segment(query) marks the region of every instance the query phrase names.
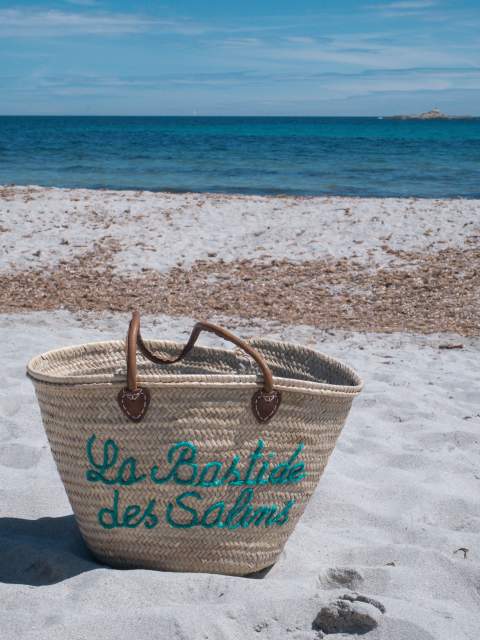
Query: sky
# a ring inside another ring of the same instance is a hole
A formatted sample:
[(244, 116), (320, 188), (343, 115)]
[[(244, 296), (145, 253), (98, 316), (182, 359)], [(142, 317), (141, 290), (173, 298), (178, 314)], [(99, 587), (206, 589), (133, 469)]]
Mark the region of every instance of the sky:
[(480, 0), (178, 0), (174, 3), (150, 0), (61, 0), (40, 2), (0, 0), (0, 114), (53, 115), (304, 115), (359, 116), (415, 113), (437, 107), (448, 113), (480, 115)]

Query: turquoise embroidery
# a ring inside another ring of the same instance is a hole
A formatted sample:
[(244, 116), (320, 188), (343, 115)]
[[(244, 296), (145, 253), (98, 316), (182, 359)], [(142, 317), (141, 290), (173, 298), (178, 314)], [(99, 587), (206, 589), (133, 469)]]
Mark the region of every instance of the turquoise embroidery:
[[(155, 485), (169, 483), (198, 487), (205, 490), (222, 486), (243, 487), (231, 508), (222, 500), (209, 504), (203, 492), (193, 490), (183, 492), (166, 505), (165, 518), (170, 527), (186, 529), (198, 526), (206, 529), (219, 528), (234, 530), (240, 528), (281, 526), (288, 522), (290, 512), (296, 503), (294, 499), (286, 500), (283, 505), (255, 505), (255, 488), (259, 486), (295, 484), (302, 481), (307, 475), (304, 462), (298, 460), (305, 443), (300, 443), (288, 459), (272, 465), (277, 452), (264, 453), (265, 443), (260, 438), (254, 451), (250, 454), (246, 468), (242, 471), (240, 467), (241, 457), (234, 453), (230, 462), (212, 460), (203, 464), (198, 463), (197, 447), (191, 442), (183, 441), (172, 444), (165, 459), (169, 466), (162, 473), (160, 465), (155, 464), (148, 469), (141, 469), (137, 460), (132, 455), (122, 459), (120, 449), (115, 440), (110, 438), (99, 444), (95, 435), (91, 435), (86, 444), (86, 455), (90, 466), (84, 474), (88, 482), (126, 487), (149, 480)], [(98, 523), (105, 529), (144, 527), (151, 530), (159, 524), (156, 497), (151, 497), (145, 505), (123, 503), (122, 496), (127, 496), (117, 488), (113, 492), (111, 506), (100, 508), (97, 515)]]
[(298, 482), (305, 478), (306, 474), (304, 472), (304, 462), (298, 463), (292, 466), (292, 464), (304, 448), (304, 444), (301, 443), (286, 463), (281, 463), (272, 470), (269, 476), (269, 480), (271, 484), (285, 484), (293, 482)]
[[(157, 477), (158, 469), (157, 465), (153, 466), (151, 470), (151, 480), (157, 484), (161, 484), (170, 481), (180, 484), (194, 484), (197, 472), (197, 465), (194, 461), (196, 457), (197, 449), (191, 442), (179, 442), (170, 448), (167, 457), (168, 462), (171, 464), (176, 452), (180, 452), (174, 465), (165, 477)], [(186, 467), (187, 471), (190, 470), (190, 476), (186, 478), (182, 478), (179, 474), (179, 470), (183, 467)]]
[(86, 475), (87, 480), (93, 482), (100, 481), (106, 484), (114, 484), (115, 480), (109, 480), (104, 477), (103, 473), (115, 465), (118, 458), (118, 448), (114, 440), (109, 439), (104, 442), (103, 449), (103, 460), (101, 464), (96, 464), (93, 454), (93, 446), (96, 439), (95, 433), (88, 439), (86, 448), (87, 458), (90, 464), (95, 467), (98, 471), (90, 470), (92, 469), (87, 470)]
[[(191, 528), (197, 526), (208, 528), (224, 528), (233, 530), (240, 527), (246, 528), (252, 525), (258, 527), (263, 523), (266, 527), (274, 525), (283, 526), (288, 520), (290, 511), (295, 503), (294, 499), (288, 500), (280, 510), (276, 505), (253, 507), (252, 502), (254, 495), (254, 489), (248, 488), (242, 491), (231, 509), (225, 514), (226, 505), (223, 500), (216, 502), (207, 508), (200, 517), (199, 513), (200, 503), (193, 506), (186, 501), (191, 498), (197, 503), (203, 502), (203, 497), (198, 491), (185, 492), (176, 498), (174, 503), (167, 504), (167, 521), (173, 528)], [(189, 513), (189, 519), (184, 522), (184, 512)]]
[(250, 459), (250, 463), (246, 473), (244, 483), (248, 485), (251, 484), (255, 485), (255, 482), (251, 480), (250, 476), (251, 476), (254, 467), (256, 463), (262, 456), (262, 452), (264, 448), (264, 442), (259, 438), (257, 446), (255, 450)]
[[(177, 443), (170, 448), (167, 455), (167, 462), (173, 465), (165, 476), (159, 476), (159, 465), (154, 465), (151, 469), (151, 480), (156, 484), (162, 484), (168, 482), (174, 482), (178, 484), (206, 487), (226, 485), (235, 486), (255, 486), (271, 484), (285, 484), (298, 482), (306, 477), (303, 462), (293, 464), (305, 445), (301, 443), (287, 461), (277, 464), (268, 472), (272, 459), (278, 454), (271, 452), (265, 458), (263, 451), (265, 446), (263, 441), (259, 439), (256, 448), (250, 457), (249, 464), (243, 478), (237, 468), (241, 458), (235, 453), (230, 464), (223, 475), (221, 475), (225, 462), (214, 460), (204, 464), (197, 481), (199, 466), (197, 462), (197, 448), (194, 444), (184, 441)], [(256, 470), (256, 466), (260, 461), (260, 469)]]
[(203, 496), (198, 492), (194, 491), (192, 492), (186, 492), (178, 496), (175, 500), (178, 507), (192, 514), (191, 522), (183, 523), (177, 523), (172, 517), (172, 512), (174, 508), (171, 502), (167, 505), (166, 516), (167, 521), (172, 527), (179, 528), (189, 528), (198, 525), (198, 516), (196, 510), (183, 503), (183, 500), (188, 497), (193, 497), (201, 500)]
[[(136, 475), (136, 470), (137, 462), (134, 458), (130, 457), (125, 460), (119, 468), (117, 476), (119, 484), (124, 486), (137, 483), (142, 481), (147, 478), (146, 474), (142, 474), (139, 476)], [(128, 477), (124, 477), (126, 471)]]
[(86, 472), (86, 480), (93, 482), (100, 482), (111, 485), (115, 484), (126, 486), (140, 482), (146, 478), (146, 474), (136, 476), (137, 461), (132, 457), (125, 459), (121, 464), (114, 478), (108, 478), (104, 475), (106, 471), (114, 468), (118, 460), (119, 450), (118, 446), (113, 439), (109, 439), (104, 442), (103, 449), (103, 460), (101, 464), (96, 463), (93, 454), (93, 448), (96, 438), (95, 433), (88, 439), (86, 450), (89, 463), (98, 470), (88, 469)]
[[(221, 520), (225, 509), (225, 505), (224, 501), (218, 501), (206, 509), (203, 515), (200, 523), (202, 527), (206, 528), (223, 527)], [(217, 512), (214, 518), (209, 521), (210, 514), (215, 514)]]
[(244, 512), (244, 509), (248, 506), (251, 501), (253, 497), (253, 489), (249, 488), (243, 490), (238, 497), (232, 508), (229, 512), (225, 521), (224, 526), (228, 529), (234, 530), (241, 526), (241, 518)]
[[(240, 477), (240, 473), (237, 468), (238, 464), (240, 460), (240, 456), (236, 455), (235, 454), (229, 467), (223, 476), (221, 484), (226, 484), (230, 485), (235, 486), (243, 484), (243, 483)], [(231, 480), (227, 480), (231, 476), (234, 478)]]
[(113, 504), (112, 508), (105, 508), (100, 509), (97, 516), (100, 524), (103, 528), (108, 529), (119, 528), (123, 527), (130, 528), (135, 528), (139, 526), (143, 523), (146, 528), (150, 529), (154, 527), (158, 524), (158, 518), (154, 512), (156, 501), (152, 498), (145, 509), (138, 505), (127, 505), (120, 518), (119, 497), (119, 490), (114, 490), (113, 495)]
[(280, 526), (284, 524), (288, 521), (289, 513), (295, 502), (294, 498), (285, 503), (284, 507), (277, 514), (278, 508), (276, 505), (264, 506), (255, 509), (249, 505), (249, 506), (240, 521), (240, 527), (247, 528), (252, 522), (254, 526), (260, 526), (263, 520), (266, 527), (272, 526), (274, 524)]
[[(207, 487), (215, 486), (219, 486), (222, 482), (218, 480), (218, 476), (222, 468), (222, 463), (218, 461), (213, 461), (206, 464), (203, 469), (201, 473), (199, 481), (197, 483), (198, 486)], [(212, 469), (213, 471), (210, 478), (211, 479), (207, 479), (209, 474)]]
[(268, 484), (268, 479), (264, 479), (264, 476), (268, 469), (271, 460), (276, 454), (271, 452), (267, 457), (261, 464), (260, 470), (259, 470), (255, 480), (255, 485), (264, 485)]

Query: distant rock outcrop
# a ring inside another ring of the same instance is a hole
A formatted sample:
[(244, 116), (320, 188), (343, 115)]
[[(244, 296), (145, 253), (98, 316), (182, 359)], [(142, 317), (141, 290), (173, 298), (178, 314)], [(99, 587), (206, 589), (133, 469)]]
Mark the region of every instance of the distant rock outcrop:
[(441, 112), (437, 107), (429, 111), (414, 115), (403, 115), (387, 116), (386, 119), (403, 120), (442, 120), (465, 119), (473, 119), (473, 117), (467, 115), (455, 116), (451, 116)]

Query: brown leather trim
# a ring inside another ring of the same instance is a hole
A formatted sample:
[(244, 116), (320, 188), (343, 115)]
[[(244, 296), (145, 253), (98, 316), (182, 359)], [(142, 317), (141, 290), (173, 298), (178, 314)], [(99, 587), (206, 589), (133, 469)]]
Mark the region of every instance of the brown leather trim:
[(128, 387), (124, 387), (117, 395), (117, 399), (121, 409), (130, 420), (137, 422), (143, 419), (150, 402), (150, 393), (148, 389), (144, 387), (138, 387), (132, 391)]
[(177, 356), (173, 358), (161, 358), (150, 351), (143, 341), (140, 332), (140, 316), (138, 311), (134, 311), (130, 323), (126, 341), (127, 363), (127, 386), (118, 395), (118, 401), (122, 410), (128, 418), (134, 421), (140, 421), (144, 416), (150, 401), (150, 394), (148, 390), (137, 386), (137, 370), (136, 355), (137, 347), (146, 358), (157, 364), (171, 364), (179, 361), (188, 355), (193, 348), (199, 336), (202, 331), (210, 332), (234, 344), (254, 359), (261, 371), (263, 378), (263, 387), (254, 393), (251, 402), (251, 408), (257, 420), (262, 423), (268, 422), (275, 415), (281, 402), (281, 393), (273, 388), (273, 375), (267, 362), (263, 356), (248, 343), (222, 327), (206, 321), (196, 323), (186, 344)]
[(263, 390), (258, 390), (253, 394), (251, 403), (253, 412), (257, 420), (262, 423), (268, 422), (276, 413), (280, 405), (282, 397), (280, 391), (274, 389), (270, 392), (266, 392)]
[(144, 356), (151, 361), (157, 364), (172, 364), (184, 359), (193, 348), (199, 336), (202, 331), (213, 333), (218, 336), (234, 344), (254, 359), (262, 372), (263, 380), (263, 388), (266, 393), (273, 391), (273, 380), (271, 371), (263, 356), (248, 343), (222, 327), (206, 321), (202, 321), (195, 324), (189, 339), (178, 356), (170, 359), (162, 358), (158, 357), (147, 348), (138, 329), (137, 334), (137, 344), (139, 349)]
[(137, 343), (140, 330), (140, 316), (138, 311), (134, 311), (129, 326), (126, 348), (127, 352), (127, 384), (129, 390), (134, 391), (137, 387), (137, 368), (136, 355)]

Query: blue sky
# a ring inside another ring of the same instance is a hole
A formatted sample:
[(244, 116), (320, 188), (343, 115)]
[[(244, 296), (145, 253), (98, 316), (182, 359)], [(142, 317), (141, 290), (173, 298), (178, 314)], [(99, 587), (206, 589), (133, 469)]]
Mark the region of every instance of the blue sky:
[(222, 0), (189, 0), (173, 2), (106, 0), (64, 0), (37, 2), (0, 0), (0, 114), (236, 115), (369, 115), (418, 112), (437, 106), (446, 112), (480, 114), (480, 0), (295, 0)]

